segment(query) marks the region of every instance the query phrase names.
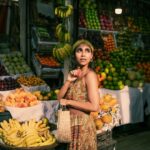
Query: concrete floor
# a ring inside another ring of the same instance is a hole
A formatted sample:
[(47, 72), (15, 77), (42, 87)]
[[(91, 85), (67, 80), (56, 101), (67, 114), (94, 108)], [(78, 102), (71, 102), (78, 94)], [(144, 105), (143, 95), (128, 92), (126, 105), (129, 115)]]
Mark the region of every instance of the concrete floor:
[(141, 124), (133, 124), (127, 125), (117, 128), (113, 130), (113, 140), (114, 138), (117, 142), (116, 145), (115, 150), (150, 150), (150, 126), (146, 126), (148, 125), (144, 123), (139, 123)]

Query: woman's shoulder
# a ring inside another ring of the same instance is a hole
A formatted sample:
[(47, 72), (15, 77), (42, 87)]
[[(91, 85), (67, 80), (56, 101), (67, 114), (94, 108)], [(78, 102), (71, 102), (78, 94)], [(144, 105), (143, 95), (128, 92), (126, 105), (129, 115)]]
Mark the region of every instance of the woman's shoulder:
[(97, 75), (95, 71), (91, 69), (90, 68), (86, 76), (87, 78), (96, 77), (97, 77)]

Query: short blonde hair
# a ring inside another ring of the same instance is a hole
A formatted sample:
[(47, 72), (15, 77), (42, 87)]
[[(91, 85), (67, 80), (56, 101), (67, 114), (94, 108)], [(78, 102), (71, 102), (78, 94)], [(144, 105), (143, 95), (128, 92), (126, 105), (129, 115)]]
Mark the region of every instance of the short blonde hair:
[(76, 48), (80, 46), (78, 45), (85, 44), (88, 46), (89, 46), (90, 49), (92, 53), (94, 52), (94, 48), (92, 44), (87, 40), (83, 39), (76, 41), (73, 45), (73, 52), (75, 53)]

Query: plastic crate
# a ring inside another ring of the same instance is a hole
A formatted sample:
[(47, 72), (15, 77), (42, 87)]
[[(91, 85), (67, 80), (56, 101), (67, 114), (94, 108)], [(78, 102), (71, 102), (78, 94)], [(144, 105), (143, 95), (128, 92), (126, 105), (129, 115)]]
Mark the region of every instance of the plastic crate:
[(13, 117), (11, 116), (10, 112), (6, 111), (4, 112), (0, 112), (0, 122), (2, 122), (4, 120), (8, 120)]

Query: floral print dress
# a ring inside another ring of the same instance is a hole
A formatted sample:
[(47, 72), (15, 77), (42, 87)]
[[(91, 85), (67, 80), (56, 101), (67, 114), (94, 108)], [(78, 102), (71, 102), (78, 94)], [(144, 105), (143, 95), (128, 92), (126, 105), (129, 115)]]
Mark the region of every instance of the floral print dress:
[[(68, 146), (68, 150), (97, 150), (96, 132), (96, 129), (93, 118), (92, 118), (89, 114), (85, 113), (78, 115), (71, 113), (71, 125), (72, 137), (72, 141)], [(77, 79), (70, 87), (67, 93), (66, 94), (65, 98), (77, 101), (88, 101), (88, 98), (86, 86), (83, 83), (82, 77), (81, 79)]]

